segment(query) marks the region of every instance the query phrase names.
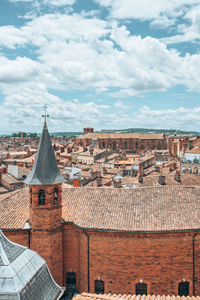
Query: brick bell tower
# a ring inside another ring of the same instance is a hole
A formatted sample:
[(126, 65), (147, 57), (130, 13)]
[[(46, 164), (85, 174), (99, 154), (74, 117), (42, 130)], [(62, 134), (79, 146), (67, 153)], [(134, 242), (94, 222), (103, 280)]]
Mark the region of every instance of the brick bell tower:
[(66, 181), (61, 175), (58, 169), (54, 152), (47, 127), (46, 118), (46, 108), (45, 111), (45, 118), (43, 130), (34, 164), (32, 169), (25, 182), (29, 185), (30, 197), (30, 222), (32, 227), (31, 232), (31, 248), (43, 257), (46, 261), (54, 279), (59, 285), (63, 286), (63, 250), (62, 227), (62, 183)]

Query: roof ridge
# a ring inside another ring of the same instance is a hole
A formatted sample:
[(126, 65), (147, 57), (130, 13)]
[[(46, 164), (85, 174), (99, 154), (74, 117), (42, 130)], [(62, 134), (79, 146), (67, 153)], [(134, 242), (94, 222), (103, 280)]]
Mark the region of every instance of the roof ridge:
[(0, 203), (2, 200), (2, 203), (5, 199), (6, 200), (11, 197), (18, 193), (20, 193), (22, 189), (25, 189), (24, 188), (14, 191), (8, 192), (9, 195), (7, 195), (9, 196), (1, 199), (0, 197)]
[(0, 230), (0, 265), (8, 265), (18, 257), (23, 252), (28, 248), (10, 241), (3, 233), (1, 229)]
[[(171, 185), (161, 185), (143, 186), (133, 187), (128, 189), (128, 191), (132, 190), (136, 191), (135, 190), (147, 189), (151, 188), (158, 189), (170, 189), (174, 188), (178, 189), (189, 188), (199, 188), (200, 190), (200, 186), (195, 186), (181, 185), (173, 184)], [(82, 186), (77, 188), (75, 187), (66, 187), (62, 189), (65, 190), (69, 190), (67, 189), (74, 190), (86, 189), (95, 190), (101, 190), (103, 189), (109, 192), (111, 191), (109, 190), (118, 190), (116, 191), (120, 192), (124, 191), (123, 192), (127, 191), (127, 189), (117, 189), (113, 187), (100, 187), (86, 186)]]
[(4, 249), (1, 241), (1, 235), (2, 233), (0, 229), (0, 266), (1, 264), (6, 265), (10, 264), (9, 263), (9, 261)]

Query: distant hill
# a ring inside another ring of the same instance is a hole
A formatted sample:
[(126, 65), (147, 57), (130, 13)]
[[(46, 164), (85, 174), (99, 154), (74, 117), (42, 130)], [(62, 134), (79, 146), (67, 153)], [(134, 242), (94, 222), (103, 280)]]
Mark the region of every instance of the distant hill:
[(141, 133), (163, 133), (167, 135), (171, 135), (175, 134), (179, 135), (180, 134), (191, 134), (196, 135), (200, 134), (199, 132), (193, 131), (187, 131), (175, 129), (155, 129), (139, 128), (129, 128), (127, 129), (117, 130), (117, 132), (122, 132)]
[(49, 134), (52, 136), (53, 135), (55, 137), (68, 137), (79, 136), (83, 134), (83, 132), (54, 132)]
[[(175, 129), (158, 129), (140, 128), (129, 128), (127, 129), (123, 129), (119, 130), (115, 129), (103, 129), (99, 131), (95, 131), (95, 132), (108, 133), (115, 133), (119, 132), (128, 133), (163, 133), (167, 135), (171, 135), (175, 134), (179, 135), (180, 134), (186, 134), (199, 135), (200, 133), (200, 132), (194, 131), (187, 131)], [(50, 135), (56, 137), (76, 137), (84, 134), (83, 133), (82, 131), (80, 132), (51, 132)], [(0, 134), (0, 137), (5, 136), (9, 137), (13, 134)], [(36, 134), (36, 133), (34, 134), (39, 136), (42, 134), (40, 133)], [(29, 131), (28, 135), (32, 134)]]
[[(163, 133), (167, 135), (171, 135), (175, 134), (179, 135), (180, 134), (189, 134), (196, 135), (200, 134), (199, 132), (193, 131), (188, 131), (173, 129), (157, 129), (139, 128), (129, 128), (127, 129), (123, 129), (119, 130), (113, 129), (103, 129), (100, 131), (96, 131), (94, 132), (109, 133), (115, 133), (119, 132), (128, 133)], [(83, 132), (55, 132), (50, 134), (54, 136), (55, 137), (65, 137), (78, 136), (83, 135)]]

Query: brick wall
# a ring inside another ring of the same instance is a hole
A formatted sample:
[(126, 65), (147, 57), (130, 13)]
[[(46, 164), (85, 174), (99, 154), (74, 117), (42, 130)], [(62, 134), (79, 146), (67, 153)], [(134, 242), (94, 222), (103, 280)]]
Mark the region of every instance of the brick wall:
[(87, 291), (88, 289), (88, 246), (87, 248), (88, 242), (87, 237), (85, 233), (81, 230), (79, 230), (75, 228), (71, 225), (64, 225), (63, 238), (63, 261), (64, 267), (63, 265), (64, 275), (64, 281), (66, 284), (66, 273), (69, 272), (75, 272), (76, 274), (76, 281), (78, 290), (83, 291)]
[(29, 234), (28, 230), (13, 230), (11, 231), (3, 230), (3, 232), (7, 238), (11, 240), (11, 241), (27, 247), (29, 247)]
[[(77, 228), (70, 224), (64, 224), (62, 230), (56, 229), (48, 231), (32, 231), (31, 236), (31, 248), (39, 253), (47, 262), (54, 278), (61, 285), (66, 284), (66, 272), (76, 272), (76, 277), (77, 289), (81, 292), (88, 291), (88, 272), (90, 277), (89, 286), (89, 291), (94, 293), (94, 280), (99, 279), (105, 281), (105, 293), (120, 294), (135, 293), (135, 284), (141, 281), (147, 284), (147, 288), (148, 294), (163, 294), (167, 295), (178, 294), (178, 283), (184, 280), (189, 282), (189, 287), (190, 295), (193, 295), (193, 275), (195, 275), (195, 290), (196, 295), (200, 295), (200, 234), (197, 234), (194, 239), (195, 232), (178, 233), (156, 233), (152, 234), (138, 233), (138, 234), (99, 232), (86, 232)], [(24, 230), (22, 231), (4, 231), (7, 237), (13, 241), (23, 245), (28, 246), (28, 232)], [(89, 239), (89, 271), (88, 268), (88, 237)], [(195, 268), (195, 274), (193, 272), (193, 261)], [(193, 258), (193, 248), (196, 252)]]
[[(89, 270), (90, 276), (90, 292), (94, 292), (94, 280), (101, 278), (105, 283), (105, 293), (118, 293), (122, 294), (127, 293), (135, 294), (135, 284), (141, 280), (148, 285), (148, 294), (178, 294), (178, 283), (184, 280), (189, 282), (191, 296), (193, 293), (193, 239), (194, 233), (177, 233), (171, 234), (167, 233), (159, 234), (138, 234), (100, 233), (89, 232), (89, 262), (90, 266)], [(71, 228), (70, 225), (65, 225), (64, 254), (64, 272), (71, 269), (77, 273), (77, 287), (81, 292), (88, 291), (88, 285), (87, 278), (88, 274), (87, 261), (87, 236), (81, 231)], [(200, 294), (200, 276), (199, 272), (200, 262), (200, 241), (196, 238), (195, 244), (196, 256), (196, 294)]]
[[(62, 222), (61, 224), (62, 216), (62, 200), (61, 183), (56, 185), (42, 186), (31, 186), (32, 190), (32, 204), (30, 200), (30, 221), (32, 226), (31, 235), (31, 249), (32, 249), (42, 256), (47, 263), (54, 279), (59, 285), (63, 286), (63, 249)], [(38, 194), (40, 190), (45, 190), (45, 205), (38, 205)], [(55, 187), (58, 191), (58, 203), (54, 203), (54, 191)]]

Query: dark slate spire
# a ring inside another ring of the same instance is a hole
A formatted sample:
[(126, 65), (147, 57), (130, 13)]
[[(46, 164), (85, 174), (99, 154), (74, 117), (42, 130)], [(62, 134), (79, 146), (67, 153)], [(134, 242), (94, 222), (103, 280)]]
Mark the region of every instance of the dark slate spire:
[(36, 160), (35, 161), (33, 167), (26, 180), (25, 181), (26, 184), (33, 185), (48, 185), (62, 183), (67, 181), (61, 176), (61, 175), (58, 169), (56, 160), (53, 148), (51, 142), (47, 126), (46, 119), (47, 118), (45, 118), (43, 130), (39, 145), (37, 152)]

